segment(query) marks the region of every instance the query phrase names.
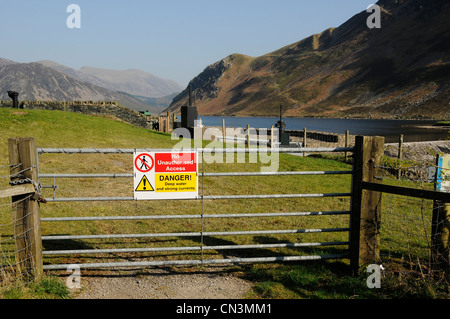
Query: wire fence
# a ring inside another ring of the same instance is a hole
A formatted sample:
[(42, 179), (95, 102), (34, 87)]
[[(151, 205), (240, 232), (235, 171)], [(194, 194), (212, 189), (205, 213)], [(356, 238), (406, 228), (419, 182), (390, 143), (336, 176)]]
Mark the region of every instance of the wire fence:
[[(7, 197), (0, 198), (0, 291), (3, 291), (26, 284), (31, 280), (29, 273), (29, 266), (34, 257), (30, 253), (31, 247), (34, 243), (26, 240), (30, 231), (27, 226), (27, 221), (34, 212), (24, 216), (20, 212), (26, 210), (31, 199), (32, 195), (23, 195), (25, 196)], [(0, 190), (7, 189), (10, 185), (10, 180), (23, 177), (22, 173), (27, 169), (16, 172), (22, 164), (15, 164), (13, 165), (6, 165), (0, 166)]]
[[(442, 270), (437, 261), (432, 255), (433, 243), (432, 237), (433, 229), (442, 229), (442, 224), (436, 224), (434, 217), (438, 210), (442, 210), (445, 203), (428, 199), (383, 193), (382, 198), (380, 229), (380, 258), (385, 267), (400, 278), (404, 276), (418, 276), (427, 280), (431, 278), (442, 278)], [(434, 191), (435, 187), (437, 165), (418, 164), (407, 167), (402, 167), (401, 170), (384, 166), (378, 166), (374, 177), (386, 184)], [(444, 235), (439, 232), (438, 236)]]

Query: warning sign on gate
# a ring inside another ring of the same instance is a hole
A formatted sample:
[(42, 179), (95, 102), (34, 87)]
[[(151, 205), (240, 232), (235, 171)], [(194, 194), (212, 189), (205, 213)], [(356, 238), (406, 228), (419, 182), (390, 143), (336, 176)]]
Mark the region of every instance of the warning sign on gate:
[(145, 175), (144, 175), (138, 185), (135, 191), (139, 192), (142, 191), (154, 191), (154, 189), (153, 187), (150, 183)]
[(136, 200), (180, 199), (189, 199), (198, 197), (198, 156), (196, 152), (187, 152), (183, 153), (175, 152), (153, 153), (143, 153), (135, 152), (134, 157), (134, 196)]

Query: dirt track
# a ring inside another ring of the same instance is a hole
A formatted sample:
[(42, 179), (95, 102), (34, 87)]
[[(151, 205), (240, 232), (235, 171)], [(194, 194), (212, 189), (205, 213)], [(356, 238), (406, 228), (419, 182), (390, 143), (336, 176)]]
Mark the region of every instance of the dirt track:
[(81, 278), (81, 289), (72, 289), (74, 299), (240, 299), (245, 298), (246, 294), (251, 290), (252, 284), (244, 279), (239, 278), (238, 274), (230, 274), (217, 267), (210, 267), (197, 272), (157, 268), (142, 270), (125, 270), (96, 273), (82, 271)]

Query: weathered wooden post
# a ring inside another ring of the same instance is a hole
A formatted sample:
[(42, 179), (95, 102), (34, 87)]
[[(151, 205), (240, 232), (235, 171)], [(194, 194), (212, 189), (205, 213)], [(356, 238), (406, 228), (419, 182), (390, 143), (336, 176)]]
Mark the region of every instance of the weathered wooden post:
[(450, 203), (445, 203), (440, 201), (436, 201), (433, 206), (432, 224), (431, 245), (431, 259), (433, 263), (433, 268), (447, 272), (449, 271), (450, 263), (449, 253), (450, 249), (449, 245), (450, 243), (450, 239), (449, 235), (450, 231)]
[(402, 133), (399, 137), (398, 154), (397, 167), (398, 165), (397, 174), (397, 178), (400, 179), (401, 177), (401, 173), (402, 171), (401, 166), (401, 162), (403, 155), (403, 135)]
[(271, 133), (270, 144), (270, 148), (274, 148), (275, 144), (274, 137), (274, 127), (272, 124), (271, 129)]
[(350, 256), (351, 267), (356, 274), (360, 266), (378, 262), (379, 260), (380, 236), (381, 194), (380, 192), (361, 189), (361, 182), (375, 182), (374, 174), (376, 166), (380, 164), (384, 151), (384, 137), (369, 137), (357, 136), (355, 142), (354, 160), (352, 184), (351, 216), (350, 221)]
[[(346, 130), (345, 141), (345, 147), (348, 148), (349, 146), (349, 130)], [(348, 152), (345, 152), (345, 163), (348, 163)]]
[[(43, 274), (42, 246), (40, 222), (40, 210), (38, 198), (32, 195), (21, 195), (12, 197), (15, 227), (14, 227), (17, 257), (20, 271), (25, 273), (35, 278), (39, 278)], [(11, 181), (16, 182), (22, 180), (32, 181), (37, 183), (38, 179), (36, 142), (34, 138), (11, 138), (8, 140), (9, 160), (11, 165)]]
[[(304, 128), (303, 133), (303, 147), (306, 148), (307, 146), (307, 142), (306, 144), (307, 138), (307, 130), (308, 129)], [(306, 156), (306, 153), (303, 153), (303, 156)]]
[(165, 131), (166, 133), (170, 133), (171, 132), (170, 125), (170, 113), (168, 110), (167, 114), (166, 123), (166, 127)]
[(247, 133), (246, 137), (247, 143), (247, 148), (250, 148), (250, 126), (251, 125), (247, 124)]
[(159, 132), (163, 132), (164, 128), (164, 126), (163, 117), (161, 116), (159, 116)]
[(222, 122), (222, 129), (223, 145), (225, 146), (223, 146), (225, 149), (226, 141), (226, 131), (225, 124), (225, 120), (223, 117)]
[(223, 138), (225, 139), (226, 134), (225, 119), (222, 119), (222, 130)]

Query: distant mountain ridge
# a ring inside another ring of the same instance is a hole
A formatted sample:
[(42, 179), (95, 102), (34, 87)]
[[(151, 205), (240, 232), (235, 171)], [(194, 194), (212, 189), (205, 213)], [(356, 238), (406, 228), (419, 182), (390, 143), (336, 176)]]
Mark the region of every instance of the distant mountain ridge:
[(134, 69), (124, 70), (116, 70), (92, 67), (83, 67), (78, 70), (65, 66), (53, 61), (45, 60), (37, 62), (64, 73), (80, 81), (88, 82), (95, 85), (100, 86), (112, 91), (122, 91), (133, 95), (137, 95), (147, 97), (157, 98), (166, 96), (182, 90), (182, 86), (171, 80), (163, 79), (144, 71)]
[(7, 63), (0, 67), (0, 100), (10, 100), (6, 91), (11, 90), (19, 92), (19, 100), (66, 101), (116, 101), (125, 106), (131, 109), (138, 110), (147, 110), (151, 107), (129, 94), (121, 92), (114, 92), (95, 85), (77, 80), (66, 74), (45, 66), (40, 63)]
[(0, 67), (3, 66), (12, 64), (16, 64), (17, 62), (10, 60), (2, 58), (0, 58)]
[[(279, 105), (283, 106), (284, 116), (309, 117), (419, 118), (423, 117), (450, 118), (450, 24), (448, 20), (450, 13), (450, 4), (448, 0), (381, 0), (376, 3), (381, 7), (381, 29), (368, 29), (366, 22), (370, 14), (364, 11), (354, 16), (337, 28), (331, 28), (260, 57), (251, 57), (241, 54), (233, 54), (209, 66), (189, 83), (192, 87), (199, 113), (203, 115), (279, 116)], [(173, 102), (167, 110), (173, 112), (188, 103), (188, 87), (173, 99)]]
[[(181, 91), (181, 86), (170, 80), (161, 79), (143, 71), (137, 70), (130, 70), (120, 71), (87, 67), (77, 70), (49, 60), (29, 63), (20, 63), (0, 57), (0, 99), (8, 101), (7, 90), (14, 90), (19, 92), (19, 100), (49, 100), (72, 101), (76, 100), (97, 101), (117, 101), (128, 108), (139, 111), (149, 111), (154, 114), (158, 114), (166, 108), (171, 102), (173, 97)], [(152, 98), (151, 94), (156, 94)], [(135, 93), (143, 93), (143, 95)]]

